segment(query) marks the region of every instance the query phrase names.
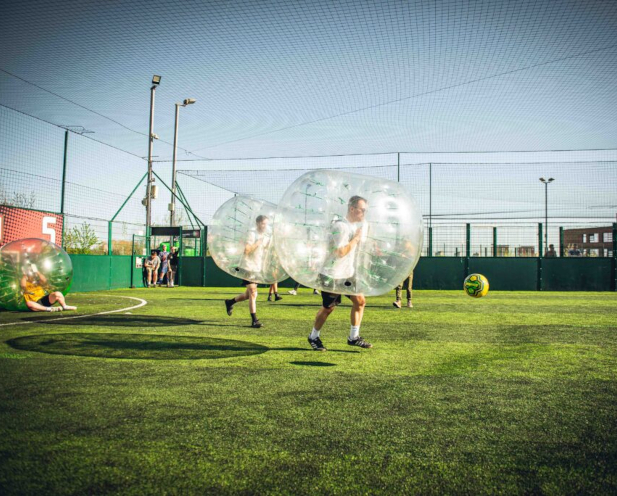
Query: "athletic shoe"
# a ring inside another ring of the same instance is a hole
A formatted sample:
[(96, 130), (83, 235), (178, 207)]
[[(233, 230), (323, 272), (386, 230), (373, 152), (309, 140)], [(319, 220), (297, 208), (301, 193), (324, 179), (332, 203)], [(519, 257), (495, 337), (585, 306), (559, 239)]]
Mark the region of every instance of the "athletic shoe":
[(397, 300), (393, 302), (393, 306), (400, 309), (401, 308), (401, 304), (400, 300)]
[(372, 348), (372, 344), (366, 341), (361, 337), (360, 336), (354, 340), (349, 339), (348, 337), (347, 343), (348, 345), (353, 346), (357, 346), (363, 348)]
[(75, 306), (64, 305), (66, 306), (62, 307), (64, 311), (65, 310), (75, 310), (78, 308)]
[(318, 337), (314, 339), (311, 339), (309, 335), (308, 340), (308, 341), (314, 351), (321, 351), (323, 352), (327, 351), (320, 338)]
[(314, 289), (313, 292), (314, 295), (320, 295), (320, 292), (316, 289)]
[(251, 327), (254, 328), (259, 328), (263, 327), (263, 325), (259, 320), (255, 320), (254, 322), (253, 320)]
[(231, 316), (233, 311), (233, 300), (225, 300), (226, 311), (227, 311), (228, 316)]
[(283, 299), (280, 295), (275, 295), (275, 301), (279, 301)]
[(267, 299), (267, 301), (271, 302), (272, 301), (272, 297), (270, 294)]
[(407, 300), (407, 307), (409, 308), (413, 308), (413, 305), (411, 300), (409, 300), (411, 299)]
[(59, 312), (63, 311), (63, 308), (61, 307), (48, 307), (47, 312)]
[(288, 294), (293, 295), (295, 295), (293, 296), (297, 295), (297, 291), (292, 289), (293, 290), (288, 291)]

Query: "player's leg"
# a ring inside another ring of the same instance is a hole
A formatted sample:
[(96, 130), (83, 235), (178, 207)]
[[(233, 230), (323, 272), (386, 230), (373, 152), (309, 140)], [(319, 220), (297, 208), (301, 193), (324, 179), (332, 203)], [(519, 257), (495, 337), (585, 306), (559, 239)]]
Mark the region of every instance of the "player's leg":
[(354, 295), (350, 297), (352, 302), (352, 306), (350, 318), (351, 325), (350, 328), (350, 334), (348, 340), (348, 344), (352, 346), (357, 346), (363, 348), (371, 348), (372, 344), (364, 340), (360, 335), (360, 328), (366, 303), (366, 298), (362, 295)]
[(251, 326), (257, 328), (264, 326), (258, 319), (256, 313), (256, 304), (258, 292), (256, 283), (252, 283), (247, 285), (246, 293), (248, 297), (249, 303), (249, 311), (251, 316), (252, 322)]
[(278, 283), (274, 283), (271, 287), (273, 288), (275, 299), (275, 301), (278, 301), (282, 299), (278, 291)]
[(413, 276), (413, 272), (412, 272), (406, 282), (407, 284), (407, 288), (406, 286), (407, 292), (407, 307), (412, 308), (413, 308), (412, 299), (412, 292)]
[(308, 342), (315, 351), (327, 351), (320, 338), (320, 331), (330, 315), (341, 301), (341, 296), (336, 294), (328, 293), (322, 291), (322, 306), (317, 313), (312, 331), (308, 338)]
[(54, 312), (64, 310), (60, 307), (52, 307), (53, 303), (50, 301), (49, 294), (36, 302), (32, 301), (26, 301), (26, 305), (30, 311), (37, 312)]
[[(231, 317), (233, 310), (233, 305), (236, 303), (247, 300), (249, 297), (249, 293), (247, 288), (244, 292), (238, 295), (233, 298), (224, 300), (225, 302), (227, 314)], [(246, 289), (251, 282), (243, 280), (242, 283)]]
[(49, 301), (52, 305), (56, 303), (57, 302), (59, 303), (63, 310), (75, 310), (78, 308), (75, 306), (71, 306), (67, 305), (64, 296), (61, 292), (57, 291), (48, 295)]
[(393, 301), (393, 306), (397, 308), (401, 308), (402, 287), (402, 284), (396, 287), (396, 298), (394, 302)]

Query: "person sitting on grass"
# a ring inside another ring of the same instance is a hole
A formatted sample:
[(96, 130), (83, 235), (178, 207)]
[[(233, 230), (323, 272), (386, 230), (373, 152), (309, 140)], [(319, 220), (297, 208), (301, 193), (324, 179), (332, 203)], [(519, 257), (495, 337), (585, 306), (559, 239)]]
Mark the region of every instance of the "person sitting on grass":
[[(23, 276), (20, 283), (23, 293), (27, 308), (31, 311), (36, 312), (56, 312), (66, 310), (76, 310), (77, 306), (71, 306), (67, 305), (63, 294), (59, 291), (55, 291), (48, 294), (46, 290), (47, 280), (44, 275), (36, 271), (32, 270)], [(59, 303), (60, 306), (54, 306), (55, 303)]]

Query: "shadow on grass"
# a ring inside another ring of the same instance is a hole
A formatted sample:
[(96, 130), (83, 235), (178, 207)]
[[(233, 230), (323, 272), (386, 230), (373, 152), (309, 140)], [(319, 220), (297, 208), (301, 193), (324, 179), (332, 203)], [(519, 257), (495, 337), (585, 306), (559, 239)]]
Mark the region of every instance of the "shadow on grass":
[(332, 363), (326, 362), (302, 361), (294, 361), (289, 364), (302, 366), (321, 367), (326, 367), (335, 366), (337, 365)]
[[(191, 360), (231, 358), (261, 354), (270, 351), (283, 351), (307, 353), (314, 352), (309, 348), (287, 347), (273, 348), (253, 343), (235, 340), (205, 337), (141, 334), (96, 333), (66, 333), (64, 334), (50, 334), (26, 336), (9, 340), (7, 344), (14, 349), (52, 354), (83, 356), (99, 358), (164, 360)], [(351, 350), (331, 350), (335, 353), (358, 353)], [(300, 364), (313, 362), (296, 362)]]
[(262, 354), (269, 350), (267, 346), (241, 341), (203, 337), (135, 334), (91, 333), (68, 333), (27, 336), (9, 340), (7, 344), (15, 349), (53, 354), (85, 356), (103, 358), (131, 359), (188, 360), (230, 358)]
[(61, 319), (50, 321), (40, 321), (41, 324), (66, 326), (86, 326), (133, 327), (150, 327), (173, 326), (181, 326), (202, 324), (202, 321), (187, 318), (169, 317), (154, 315), (130, 315), (118, 313), (119, 314), (96, 315), (81, 317), (77, 319)]

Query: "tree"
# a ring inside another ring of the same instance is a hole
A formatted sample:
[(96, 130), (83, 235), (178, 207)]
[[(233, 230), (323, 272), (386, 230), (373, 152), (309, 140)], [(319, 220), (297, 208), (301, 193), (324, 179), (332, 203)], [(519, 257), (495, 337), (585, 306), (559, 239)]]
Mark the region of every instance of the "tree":
[(76, 226), (64, 234), (64, 243), (67, 253), (74, 254), (91, 254), (93, 246), (99, 243), (99, 240), (95, 232), (89, 224), (84, 221), (81, 226)]
[(20, 193), (14, 192), (10, 197), (4, 189), (0, 188), (0, 204), (10, 206), (18, 207), (22, 208), (33, 209), (36, 203), (36, 194), (32, 191), (29, 196), (25, 193)]

